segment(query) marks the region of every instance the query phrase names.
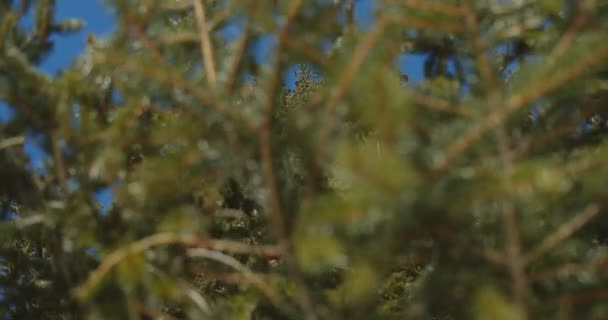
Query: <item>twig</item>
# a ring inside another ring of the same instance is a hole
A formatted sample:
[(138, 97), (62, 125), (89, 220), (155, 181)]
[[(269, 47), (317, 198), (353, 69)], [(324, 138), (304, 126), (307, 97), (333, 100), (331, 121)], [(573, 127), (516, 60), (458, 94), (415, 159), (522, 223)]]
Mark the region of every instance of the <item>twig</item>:
[[(552, 50), (548, 58), (549, 63), (553, 63), (556, 62), (557, 58), (563, 55), (566, 50), (571, 47), (579, 33), (578, 32), (587, 24), (588, 14), (589, 10), (593, 10), (593, 8), (584, 8), (581, 7), (585, 5), (578, 4), (578, 9), (577, 15), (575, 19), (566, 31)], [(592, 7), (596, 6), (595, 5), (594, 1), (585, 1), (591, 3), (592, 3)]]
[(209, 315), (211, 314), (211, 309), (209, 304), (205, 298), (196, 290), (189, 284), (184, 283), (183, 285), (186, 292), (186, 294), (192, 301), (204, 314)]
[(199, 29), (200, 35), (200, 42), (201, 52), (204, 63), (204, 67), (207, 74), (208, 83), (213, 86), (216, 82), (216, 72), (214, 59), (213, 54), (213, 50), (208, 27), (206, 21), (204, 4), (200, 1), (204, 0), (193, 0), (194, 7), (195, 11), (195, 15)]
[(329, 109), (327, 119), (327, 123), (320, 133), (320, 141), (319, 146), (322, 147), (329, 145), (326, 143), (329, 138), (334, 127), (339, 108), (344, 97), (350, 88), (356, 77), (365, 59), (386, 29), (388, 22), (382, 15), (374, 27), (363, 39), (355, 49), (348, 64), (345, 68), (331, 94), (328, 104)]
[(199, 248), (195, 249), (189, 249), (186, 254), (190, 257), (200, 257), (210, 259), (230, 267), (239, 272), (251, 283), (255, 285), (269, 299), (271, 303), (279, 307), (283, 304), (282, 300), (274, 291), (263, 279), (259, 277), (248, 268), (232, 257), (223, 253), (203, 248)]
[(14, 136), (16, 137), (7, 138), (1, 141), (0, 142), (0, 150), (23, 144), (25, 141), (25, 137), (23, 136)]
[(43, 5), (42, 14), (42, 19), (40, 19), (41, 25), (39, 25), (40, 29), (39, 31), (38, 38), (40, 45), (44, 46), (49, 36), (50, 25), (54, 22), (50, 20), (54, 19), (53, 18), (53, 10), (49, 7), (53, 4), (49, 0), (45, 0)]
[(596, 204), (590, 204), (582, 211), (577, 214), (567, 222), (562, 225), (554, 232), (543, 239), (540, 244), (539, 244), (528, 252), (525, 256), (526, 263), (541, 257), (547, 253), (557, 245), (569, 237), (575, 232), (593, 219), (600, 211), (600, 207)]
[(465, 21), (466, 27), (472, 38), (473, 47), (475, 55), (475, 59), (479, 68), (480, 74), (484, 88), (486, 89), (486, 95), (490, 96), (495, 87), (495, 76), (492, 70), (492, 66), (488, 57), (487, 51), (486, 49), (487, 45), (482, 37), (479, 28), (478, 20), (474, 6), (471, 0), (467, 0), (461, 11), (465, 12)]
[(115, 251), (108, 255), (96, 269), (90, 273), (88, 278), (74, 293), (76, 297), (82, 300), (86, 299), (91, 293), (100, 283), (107, 274), (110, 271), (119, 263), (130, 255), (137, 254), (156, 246), (179, 243), (193, 247), (205, 247), (212, 250), (223, 251), (240, 254), (252, 254), (275, 257), (282, 255), (282, 250), (276, 246), (253, 246), (234, 241), (222, 240), (205, 239), (195, 235), (187, 235), (171, 233), (159, 233), (139, 240)]
[(518, 229), (516, 213), (515, 209), (511, 203), (507, 203), (503, 205), (503, 221), (505, 226), (506, 238), (506, 247), (505, 249), (507, 257), (507, 265), (513, 282), (512, 287), (512, 293), (514, 302), (521, 320), (527, 319), (527, 309), (525, 299), (528, 283), (527, 276), (525, 270), (525, 260), (522, 254), (520, 234)]

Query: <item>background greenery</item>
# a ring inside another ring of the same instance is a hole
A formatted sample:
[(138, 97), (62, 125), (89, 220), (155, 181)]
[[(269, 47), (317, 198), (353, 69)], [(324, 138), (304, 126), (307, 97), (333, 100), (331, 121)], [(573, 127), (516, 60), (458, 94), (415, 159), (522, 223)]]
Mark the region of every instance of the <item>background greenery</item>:
[[(17, 110), (13, 119), (0, 126), (0, 310), (3, 319), (603, 319), (608, 318), (608, 234), (606, 188), (608, 158), (606, 104), (608, 96), (608, 0), (476, 1), (376, 0), (373, 24), (364, 29), (354, 23), (355, 1), (166, 0), (107, 0), (118, 16), (117, 30), (107, 39), (89, 38), (87, 50), (72, 67), (53, 77), (37, 69), (57, 37), (82, 27), (78, 20), (56, 21), (54, 0), (0, 2), (0, 99)], [(394, 62), (413, 53), (425, 55), (423, 82), (409, 84)], [(41, 170), (32, 170), (21, 147), (25, 135), (35, 137), (51, 157)], [(273, 41), (267, 64), (256, 61), (259, 40)], [(222, 37), (217, 31), (229, 25), (241, 28), (235, 41)], [(93, 194), (110, 188), (114, 202), (99, 205)], [(296, 88), (286, 89), (283, 78), (298, 65)], [(36, 16), (33, 28), (25, 28), (18, 23), (28, 11)]]

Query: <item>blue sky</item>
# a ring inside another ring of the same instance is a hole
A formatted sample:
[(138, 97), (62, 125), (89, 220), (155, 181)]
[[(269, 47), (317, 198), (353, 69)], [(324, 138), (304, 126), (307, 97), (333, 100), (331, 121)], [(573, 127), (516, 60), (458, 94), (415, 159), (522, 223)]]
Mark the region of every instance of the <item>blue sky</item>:
[[(68, 35), (54, 36), (55, 48), (45, 59), (39, 68), (44, 72), (53, 75), (59, 71), (69, 67), (85, 48), (87, 34), (92, 33), (99, 37), (108, 36), (112, 31), (116, 21), (115, 16), (103, 2), (103, 0), (57, 0), (56, 21), (61, 21), (68, 18), (78, 18), (85, 22), (84, 28)], [(397, 63), (400, 70), (408, 74), (410, 81), (416, 82), (422, 79), (423, 56), (410, 56), (400, 58)], [(43, 162), (49, 157), (37, 146), (40, 142), (40, 137), (28, 135), (24, 147), (25, 152), (30, 156), (32, 169), (39, 169), (43, 167)], [(367, 29), (373, 22), (374, 0), (356, 0), (355, 17), (360, 28)], [(256, 49), (255, 55), (259, 57), (266, 57), (273, 42), (270, 37), (261, 41)], [(98, 191), (95, 197), (105, 208), (111, 202), (112, 192), (107, 188)], [(0, 101), (0, 123), (10, 120), (12, 113), (11, 109)], [(295, 82), (295, 74), (296, 68), (291, 68), (286, 75), (286, 85), (291, 88)], [(238, 28), (229, 27), (224, 29), (223, 34), (229, 37), (238, 32)], [(34, 18), (30, 15), (23, 18), (22, 25), (26, 27), (31, 26)]]

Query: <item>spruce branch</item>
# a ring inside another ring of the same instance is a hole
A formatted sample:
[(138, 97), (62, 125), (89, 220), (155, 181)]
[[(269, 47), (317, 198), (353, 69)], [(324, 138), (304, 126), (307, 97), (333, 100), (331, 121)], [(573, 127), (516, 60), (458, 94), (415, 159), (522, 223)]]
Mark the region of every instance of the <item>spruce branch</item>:
[[(365, 36), (354, 50), (351, 56), (350, 61), (340, 76), (335, 86), (331, 90), (328, 104), (328, 115), (326, 119), (326, 123), (320, 134), (320, 140), (319, 147), (322, 148), (328, 147), (328, 142), (337, 121), (338, 113), (344, 99), (361, 68), (366, 58), (375, 45), (379, 40), (386, 30), (388, 23), (385, 16), (381, 16), (373, 28)], [(325, 152), (319, 152), (318, 155), (323, 155)]]
[(199, 30), (200, 36), (200, 47), (201, 53), (203, 60), (208, 82), (211, 86), (215, 85), (216, 81), (216, 68), (213, 53), (213, 49), (210, 36), (210, 31), (206, 20), (205, 13), (205, 7), (201, 0), (193, 0), (194, 7), (195, 11), (195, 15), (197, 22)]
[(441, 161), (435, 166), (435, 171), (440, 172), (446, 170), (453, 161), (466, 151), (476, 142), (489, 130), (502, 125), (511, 114), (520, 110), (539, 98), (556, 90), (568, 82), (580, 76), (591, 66), (602, 61), (608, 57), (608, 45), (601, 44), (591, 52), (587, 58), (581, 59), (560, 73), (548, 79), (541, 84), (526, 89), (521, 92), (511, 95), (506, 102), (503, 108), (498, 108), (490, 113), (448, 146)]
[(264, 280), (253, 272), (248, 268), (233, 257), (216, 250), (211, 250), (204, 248), (196, 248), (187, 250), (187, 255), (192, 258), (206, 258), (218, 262), (231, 268), (239, 272), (247, 282), (256, 286), (269, 300), (274, 305), (280, 308), (284, 303), (282, 298), (277, 294), (273, 288), (268, 285)]
[(224, 85), (224, 92), (229, 95), (233, 89), (242, 67), (243, 61), (249, 41), (251, 36), (250, 34), (248, 25), (244, 27), (245, 31), (243, 35), (239, 39), (234, 50), (234, 60), (230, 69), (228, 73), (228, 77)]

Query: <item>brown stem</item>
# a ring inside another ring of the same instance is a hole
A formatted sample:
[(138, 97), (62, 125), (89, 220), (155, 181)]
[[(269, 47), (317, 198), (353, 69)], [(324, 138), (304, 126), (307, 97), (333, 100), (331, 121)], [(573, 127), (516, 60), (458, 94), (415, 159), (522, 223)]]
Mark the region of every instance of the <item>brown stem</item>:
[(512, 204), (508, 203), (503, 206), (503, 221), (505, 225), (506, 237), (506, 247), (507, 265), (511, 278), (513, 282), (512, 287), (512, 292), (513, 300), (518, 312), (520, 320), (523, 320), (527, 319), (527, 310), (525, 298), (528, 284), (527, 275), (525, 271), (525, 261), (522, 255), (520, 234), (517, 222), (516, 211)]
[(206, 21), (204, 4), (201, 1), (203, 0), (193, 0), (195, 11), (195, 15), (197, 22), (199, 30), (200, 36), (200, 40), (201, 52), (203, 59), (204, 63), (204, 67), (207, 75), (208, 83), (213, 86), (216, 82), (217, 77), (212, 45), (209, 31), (208, 22)]

